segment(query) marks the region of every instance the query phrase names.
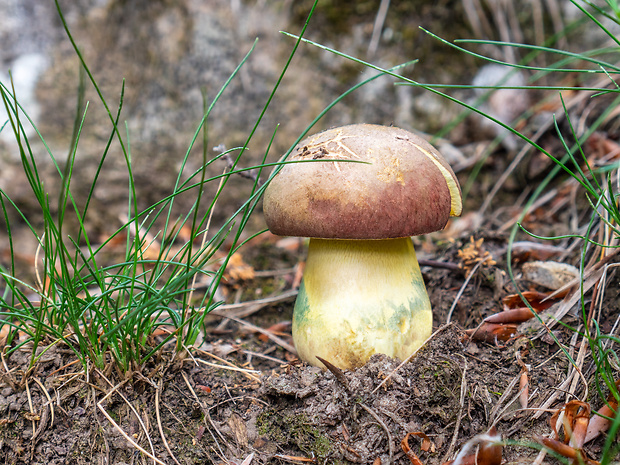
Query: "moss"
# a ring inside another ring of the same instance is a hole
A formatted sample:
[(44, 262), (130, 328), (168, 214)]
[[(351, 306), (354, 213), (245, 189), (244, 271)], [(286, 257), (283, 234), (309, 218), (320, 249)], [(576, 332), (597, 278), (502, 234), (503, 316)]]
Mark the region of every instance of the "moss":
[(305, 415), (287, 415), (286, 412), (281, 412), (271, 409), (260, 414), (257, 419), (257, 426), (259, 434), (281, 444), (289, 444), (297, 446), (300, 450), (306, 454), (315, 456), (319, 458), (325, 458), (331, 453), (333, 446), (332, 441), (324, 433), (320, 428), (313, 424), (311, 419)]

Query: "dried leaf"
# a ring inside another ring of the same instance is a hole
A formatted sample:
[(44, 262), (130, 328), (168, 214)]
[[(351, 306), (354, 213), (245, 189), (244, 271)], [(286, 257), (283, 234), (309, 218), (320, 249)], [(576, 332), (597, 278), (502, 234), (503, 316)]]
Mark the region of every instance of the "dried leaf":
[(558, 426), (558, 419), (561, 413), (564, 412), (562, 426), (564, 430), (564, 437), (563, 444), (567, 445), (577, 451), (581, 450), (586, 441), (587, 432), (591, 411), (590, 404), (576, 400), (574, 400), (565, 404), (563, 408), (557, 410), (550, 419), (550, 423), (555, 435), (555, 440), (560, 441)]
[(349, 383), (342, 370), (334, 365), (328, 361), (316, 355), (316, 357), (319, 361), (325, 365), (325, 366), (336, 378), (346, 389), (349, 389)]
[[(274, 324), (265, 330), (269, 332), (278, 336), (290, 336), (291, 321), (284, 321)], [(260, 333), (258, 339), (266, 343), (269, 339), (267, 335)]]
[(245, 423), (241, 417), (237, 413), (232, 413), (227, 422), (235, 438), (236, 442), (239, 447), (243, 449), (247, 448), (248, 444), (248, 437), (247, 428)]
[(505, 342), (517, 336), (517, 324), (496, 324), (484, 322), (479, 328), (466, 330), (465, 333), (473, 340), (491, 343), (496, 343), (499, 341)]
[(571, 459), (575, 459), (578, 457), (579, 451), (576, 450), (560, 441), (551, 438), (541, 437), (535, 437), (535, 440), (548, 448), (561, 455), (567, 458)]
[(235, 252), (230, 258), (227, 264), (225, 272), (225, 276), (229, 279), (233, 281), (241, 281), (250, 280), (254, 278), (255, 274), (253, 267), (247, 264), (243, 259), (242, 255), (238, 252)]
[(581, 401), (574, 400), (567, 403), (564, 408), (565, 413), (564, 417), (565, 443), (570, 443), (571, 446), (577, 449), (582, 449), (591, 412), (591, 408), (589, 404)]
[[(521, 293), (528, 303), (538, 312), (545, 310), (557, 302), (557, 299), (549, 297), (550, 293), (534, 291), (526, 291)], [(522, 308), (524, 304), (523, 300), (519, 294), (512, 294), (505, 297), (502, 301), (505, 310), (518, 308)]]
[(488, 432), (488, 435), (494, 440), (486, 441), (481, 441), (478, 452), (476, 455), (476, 465), (500, 465), (502, 460), (503, 445), (497, 443), (501, 442), (501, 437), (494, 425)]
[(520, 393), (519, 398), (520, 406), (524, 409), (528, 408), (529, 390), (529, 374), (526, 368), (523, 368), (520, 376), (519, 387), (519, 391)]
[[(488, 432), (477, 436), (465, 443), (456, 458), (443, 464), (444, 465), (500, 465), (502, 458), (502, 445), (498, 444), (501, 440), (501, 436), (493, 425)], [(466, 453), (478, 444), (478, 450), (474, 453)]]
[(488, 317), (484, 319), (485, 322), (490, 323), (502, 324), (511, 323), (521, 323), (528, 320), (534, 316), (532, 312), (527, 306), (522, 308), (512, 309), (499, 312)]
[(401, 442), (401, 447), (403, 451), (407, 457), (413, 465), (423, 465), (419, 458), (413, 451), (410, 447), (408, 442), (410, 436), (416, 436), (422, 438), (422, 444), (421, 449), (425, 451), (429, 450), (431, 446), (431, 442), (427, 435), (421, 432), (408, 432)]
[[(597, 437), (608, 430), (612, 422), (605, 417), (614, 419), (618, 408), (618, 402), (612, 393), (610, 392), (607, 399), (607, 403), (596, 412), (598, 413), (590, 419), (584, 440), (584, 444)], [(620, 386), (620, 379), (615, 383), (617, 388)]]
[(616, 410), (612, 410), (608, 405), (603, 405), (597, 412), (590, 420), (589, 422), (584, 440), (584, 444), (596, 438), (607, 431), (611, 425), (611, 421), (604, 417), (614, 418), (616, 413), (617, 407), (616, 405)]

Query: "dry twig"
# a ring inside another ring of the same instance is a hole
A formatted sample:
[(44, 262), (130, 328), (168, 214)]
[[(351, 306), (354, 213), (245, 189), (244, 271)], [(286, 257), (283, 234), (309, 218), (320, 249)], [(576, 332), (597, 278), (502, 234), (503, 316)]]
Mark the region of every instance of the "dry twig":
[(181, 465), (176, 458), (171, 449), (164, 433), (163, 428), (161, 421), (160, 408), (159, 409), (161, 391), (163, 387), (163, 378), (160, 378), (157, 388), (155, 392), (155, 410), (158, 427), (159, 432), (163, 443), (170, 456), (177, 465)]

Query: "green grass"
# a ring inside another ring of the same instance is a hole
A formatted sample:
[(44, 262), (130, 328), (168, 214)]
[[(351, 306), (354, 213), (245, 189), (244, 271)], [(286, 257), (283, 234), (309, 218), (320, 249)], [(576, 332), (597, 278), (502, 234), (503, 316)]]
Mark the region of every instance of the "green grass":
[[(57, 3), (58, 13), (81, 64), (75, 124), (69, 157), (64, 165), (60, 163), (15, 97), (13, 89), (2, 86), (0, 90), (9, 119), (2, 130), (13, 132), (19, 150), (22, 166), (38, 208), (37, 214), (26, 213), (4, 192), (0, 192), (0, 202), (9, 239), (10, 265), (0, 270), (0, 327), (10, 328), (5, 347), (6, 356), (24, 347), (32, 352), (31, 368), (46, 349), (60, 343), (72, 349), (85, 368), (90, 362), (101, 369), (112, 362), (123, 372), (138, 368), (168, 343), (174, 343), (177, 353), (197, 343), (206, 314), (220, 304), (214, 297), (229, 258), (243, 243), (242, 234), (251, 214), (257, 206), (264, 187), (259, 180), (265, 169), (271, 169), (274, 164), (263, 163), (270, 151), (267, 147), (261, 165), (239, 168), (241, 159), (271, 102), (299, 44), (294, 47), (254, 127), (250, 128), (244, 146), (228, 150), (212, 158), (207, 157), (209, 115), (252, 52), (248, 53), (211, 101), (205, 100), (204, 115), (197, 125), (182, 162), (171, 194), (143, 210), (138, 209), (138, 191), (133, 174), (131, 137), (126, 124), (120, 121), (125, 87), (121, 84), (119, 101), (116, 109), (107, 101), (66, 24), (62, 11)], [(127, 222), (101, 244), (96, 244), (88, 232), (88, 218), (96, 214), (90, 207), (105, 161), (114, 148), (122, 152), (128, 177)], [(90, 105), (84, 102), (85, 86), (93, 86), (109, 118), (109, 136), (86, 198), (74, 198), (72, 180), (84, 124)], [(256, 176), (249, 198), (217, 231), (210, 230), (210, 220), (230, 177), (247, 170), (255, 170)], [(40, 265), (36, 271), (37, 280), (31, 283), (17, 275), (16, 252), (17, 242), (10, 219), (16, 212), (39, 244)], [(62, 188), (56, 208), (40, 174), (40, 154), (34, 151), (24, 129), (29, 125), (33, 127), (55, 169)], [(102, 261), (103, 251), (113, 242), (124, 241), (124, 260), (112, 264)], [(232, 165), (222, 175), (207, 177), (207, 168), (224, 156), (232, 158)], [(196, 200), (180, 219), (173, 215), (176, 200), (182, 194)], [(192, 173), (186, 173), (191, 150), (195, 146), (202, 147), (201, 168)], [(193, 284), (199, 279), (208, 281), (208, 288), (201, 299), (192, 298)], [(79, 224), (77, 235), (71, 236), (66, 231), (69, 220)], [(155, 343), (151, 337), (158, 329), (165, 329), (167, 336)], [(216, 193), (212, 198), (205, 195), (205, 185), (215, 183)], [(216, 261), (216, 253), (222, 249), (225, 240), (230, 251)], [(189, 230), (189, 237), (179, 246), (181, 228)]]

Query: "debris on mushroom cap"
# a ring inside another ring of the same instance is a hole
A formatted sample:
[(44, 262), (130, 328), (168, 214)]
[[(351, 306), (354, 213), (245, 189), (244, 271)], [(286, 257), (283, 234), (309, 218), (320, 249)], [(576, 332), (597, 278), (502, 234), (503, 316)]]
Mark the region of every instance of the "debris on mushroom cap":
[(378, 239), (404, 237), (429, 233), (444, 228), (450, 216), (460, 216), (462, 208), (461, 192), (457, 179), (449, 165), (431, 144), (414, 134), (399, 128), (365, 124), (358, 124), (327, 130), (303, 140), (286, 160), (304, 162), (285, 164), (265, 191), (264, 212), (267, 225), (274, 234), (307, 237), (351, 239)]

